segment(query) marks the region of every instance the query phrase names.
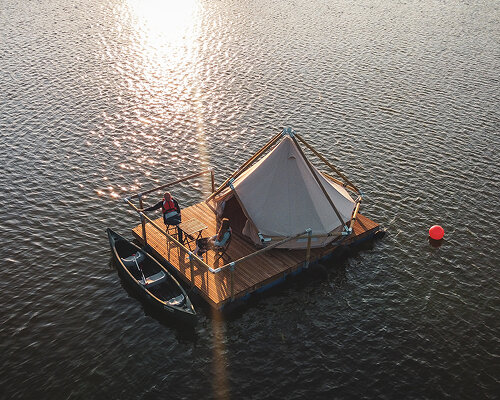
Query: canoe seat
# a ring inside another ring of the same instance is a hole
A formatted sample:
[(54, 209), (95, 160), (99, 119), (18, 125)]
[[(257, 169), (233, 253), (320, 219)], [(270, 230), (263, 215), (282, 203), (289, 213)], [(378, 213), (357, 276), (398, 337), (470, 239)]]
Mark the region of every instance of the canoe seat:
[(145, 257), (144, 253), (140, 251), (138, 251), (138, 252), (128, 257), (124, 258), (121, 259), (125, 267), (131, 267), (136, 266), (136, 263), (139, 264), (143, 261), (144, 261)]
[(166, 304), (170, 305), (171, 306), (180, 306), (185, 303), (185, 298), (183, 294), (180, 294), (180, 295), (173, 298), (167, 301)]
[(150, 287), (155, 286), (155, 285), (160, 283), (165, 279), (166, 275), (164, 271), (159, 271), (159, 272), (146, 278), (146, 282), (142, 281), (140, 282), (144, 285), (148, 287)]

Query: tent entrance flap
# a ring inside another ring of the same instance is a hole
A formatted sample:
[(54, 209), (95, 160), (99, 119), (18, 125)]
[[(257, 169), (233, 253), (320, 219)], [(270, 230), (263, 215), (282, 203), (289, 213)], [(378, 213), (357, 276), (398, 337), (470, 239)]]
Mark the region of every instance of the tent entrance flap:
[(228, 218), (230, 221), (231, 227), (233, 231), (239, 234), (242, 234), (243, 229), (247, 221), (247, 218), (244, 213), (236, 197), (231, 195), (227, 197), (224, 201), (224, 206), (222, 212), (219, 216), (220, 219), (224, 218)]

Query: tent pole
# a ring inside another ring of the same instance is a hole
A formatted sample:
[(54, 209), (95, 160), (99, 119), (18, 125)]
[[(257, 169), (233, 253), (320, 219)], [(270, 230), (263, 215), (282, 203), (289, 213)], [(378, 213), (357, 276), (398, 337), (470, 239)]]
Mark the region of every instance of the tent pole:
[(281, 131), (273, 137), (268, 143), (261, 148), (241, 166), (228, 178), (204, 201), (207, 202), (214, 198), (218, 194), (225, 188), (230, 180), (234, 179), (242, 173), (248, 168), (250, 164), (254, 162), (256, 158), (257, 158), (270, 148), (280, 137), (283, 131)]
[(343, 174), (334, 166), (323, 156), (318, 152), (310, 145), (299, 135), (295, 134), (296, 137), (310, 150), (328, 166), (343, 179), (349, 185), (354, 188), (359, 195), (359, 191), (355, 185)]
[(321, 172), (325, 177), (331, 180), (339, 185), (343, 187), (351, 190), (359, 194), (357, 189), (348, 184), (347, 183), (333, 177), (325, 172)]
[(216, 208), (212, 206), (209, 202), (206, 202), (206, 205), (211, 209), (214, 214), (217, 214), (217, 212)]
[(361, 198), (360, 198), (355, 208), (355, 209), (351, 218), (350, 225), (350, 229), (352, 230), (357, 217), (358, 212), (360, 207), (361, 202)]
[(345, 228), (347, 228), (347, 226), (344, 222), (340, 214), (327, 192), (320, 180), (318, 176), (316, 174), (311, 164), (303, 152), (295, 137), (292, 137), (293, 140), (298, 149), (306, 163), (309, 168), (309, 169), (316, 181), (320, 187), (323, 193), (332, 207), (341, 223), (341, 225)]

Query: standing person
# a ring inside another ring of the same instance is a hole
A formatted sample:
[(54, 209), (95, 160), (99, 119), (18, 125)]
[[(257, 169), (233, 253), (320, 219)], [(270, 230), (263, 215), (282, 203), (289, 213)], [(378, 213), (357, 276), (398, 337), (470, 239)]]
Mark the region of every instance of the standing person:
[(182, 243), (183, 236), (182, 231), (178, 226), (181, 222), (181, 211), (177, 201), (173, 198), (169, 192), (165, 192), (162, 200), (161, 200), (153, 206), (142, 210), (140, 210), (145, 212), (156, 210), (160, 208), (162, 209), (163, 219), (166, 226), (173, 225), (177, 226), (178, 237), (178, 241)]
[(223, 218), (221, 225), (217, 234), (211, 237), (197, 240), (196, 245), (195, 254), (201, 255), (208, 250), (213, 250), (224, 247), (227, 243), (231, 237), (232, 231), (230, 227), (230, 223), (228, 218)]

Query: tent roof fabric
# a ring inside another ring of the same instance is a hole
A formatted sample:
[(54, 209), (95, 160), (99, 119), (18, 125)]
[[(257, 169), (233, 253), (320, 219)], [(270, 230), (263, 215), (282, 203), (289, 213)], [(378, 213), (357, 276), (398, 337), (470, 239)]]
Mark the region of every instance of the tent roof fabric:
[[(245, 209), (259, 232), (266, 236), (290, 236), (301, 232), (311, 227), (313, 235), (326, 235), (342, 225), (342, 224), (293, 140), (289, 136), (285, 136), (273, 150), (258, 162), (234, 180), (233, 187)], [(333, 203), (341, 215), (344, 222), (349, 221), (356, 203), (343, 187), (325, 178), (314, 166), (314, 172), (321, 182)]]

